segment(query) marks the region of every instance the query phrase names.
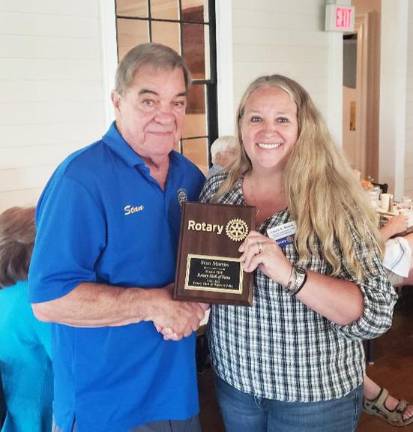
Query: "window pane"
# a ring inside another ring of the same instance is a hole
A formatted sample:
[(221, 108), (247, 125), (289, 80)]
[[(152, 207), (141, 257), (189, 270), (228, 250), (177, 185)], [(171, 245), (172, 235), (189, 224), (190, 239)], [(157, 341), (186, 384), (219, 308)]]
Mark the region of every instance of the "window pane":
[(144, 20), (122, 19), (117, 19), (117, 28), (118, 48), (118, 52), (119, 60), (132, 48), (138, 44), (143, 43), (149, 42), (149, 33), (148, 22)]
[(174, 49), (179, 53), (181, 53), (180, 46), (180, 29), (178, 23), (172, 23), (166, 22), (152, 21), (152, 41), (164, 44)]
[(196, 22), (200, 23), (209, 21), (208, 12), (208, 0), (181, 0), (182, 8), (182, 19), (185, 21), (189, 21)]
[(208, 142), (207, 138), (199, 138), (201, 139), (183, 140), (182, 143), (182, 153), (193, 162), (194, 162), (203, 173), (206, 174), (208, 170)]
[(185, 60), (187, 63), (194, 79), (209, 79), (210, 74), (209, 71), (209, 66), (206, 70), (205, 64), (209, 65), (209, 45), (208, 34), (209, 26), (200, 24), (183, 24), (183, 52)]
[(151, 17), (155, 19), (157, 18), (166, 19), (179, 20), (179, 0), (151, 0)]
[(148, 4), (147, 0), (116, 0), (116, 14), (121, 16), (134, 17), (140, 17), (144, 18), (148, 17)]
[(191, 88), (188, 97), (187, 115), (186, 115), (184, 124), (183, 133), (184, 138), (190, 137), (203, 136), (207, 135), (207, 122), (205, 100), (206, 85), (194, 84)]

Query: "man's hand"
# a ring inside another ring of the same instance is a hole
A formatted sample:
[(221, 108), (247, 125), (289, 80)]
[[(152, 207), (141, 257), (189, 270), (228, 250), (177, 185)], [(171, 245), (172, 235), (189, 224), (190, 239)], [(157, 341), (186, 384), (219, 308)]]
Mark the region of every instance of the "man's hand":
[(152, 320), (158, 332), (162, 334), (165, 340), (179, 340), (190, 335), (199, 328), (200, 323), (204, 316), (205, 312), (209, 307), (209, 305), (199, 303), (176, 301), (171, 298), (171, 289), (174, 285), (172, 284), (160, 289), (153, 290), (154, 299), (153, 311), (146, 320)]

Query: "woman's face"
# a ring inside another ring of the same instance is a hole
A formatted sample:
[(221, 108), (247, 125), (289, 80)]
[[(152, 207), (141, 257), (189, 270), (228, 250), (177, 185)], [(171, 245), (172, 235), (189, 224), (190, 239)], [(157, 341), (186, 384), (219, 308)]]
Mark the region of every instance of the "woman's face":
[(297, 141), (298, 133), (297, 106), (291, 98), (288, 93), (278, 87), (267, 86), (263, 86), (252, 92), (246, 102), (243, 115), (240, 126), (243, 145), (247, 154), (251, 161), (254, 170), (279, 171), (283, 172), (285, 166), (292, 148)]

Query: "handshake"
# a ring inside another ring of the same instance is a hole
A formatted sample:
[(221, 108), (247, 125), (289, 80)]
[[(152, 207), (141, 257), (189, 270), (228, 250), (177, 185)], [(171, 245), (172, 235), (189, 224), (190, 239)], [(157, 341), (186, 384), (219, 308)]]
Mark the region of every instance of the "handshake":
[(156, 290), (154, 301), (147, 319), (153, 321), (156, 330), (162, 335), (165, 340), (172, 340), (177, 341), (190, 335), (206, 322), (206, 313), (210, 306), (209, 304), (194, 302), (188, 302), (173, 300), (171, 295), (173, 284), (171, 284), (166, 287)]

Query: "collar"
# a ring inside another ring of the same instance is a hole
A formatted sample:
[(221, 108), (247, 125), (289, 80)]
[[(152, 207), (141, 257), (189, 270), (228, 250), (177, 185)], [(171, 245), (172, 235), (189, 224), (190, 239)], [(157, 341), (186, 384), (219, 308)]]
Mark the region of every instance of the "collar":
[[(132, 167), (136, 167), (143, 172), (147, 172), (149, 175), (149, 169), (144, 161), (131, 147), (125, 140), (120, 133), (117, 128), (114, 121), (106, 133), (102, 138), (102, 141), (107, 145), (128, 165)], [(174, 150), (169, 153), (170, 166), (178, 163), (178, 153)]]
[(146, 166), (144, 161), (131, 147), (125, 140), (120, 133), (117, 128), (115, 122), (113, 122), (110, 127), (106, 134), (102, 137), (102, 141), (106, 144), (127, 164), (132, 167), (139, 166)]

